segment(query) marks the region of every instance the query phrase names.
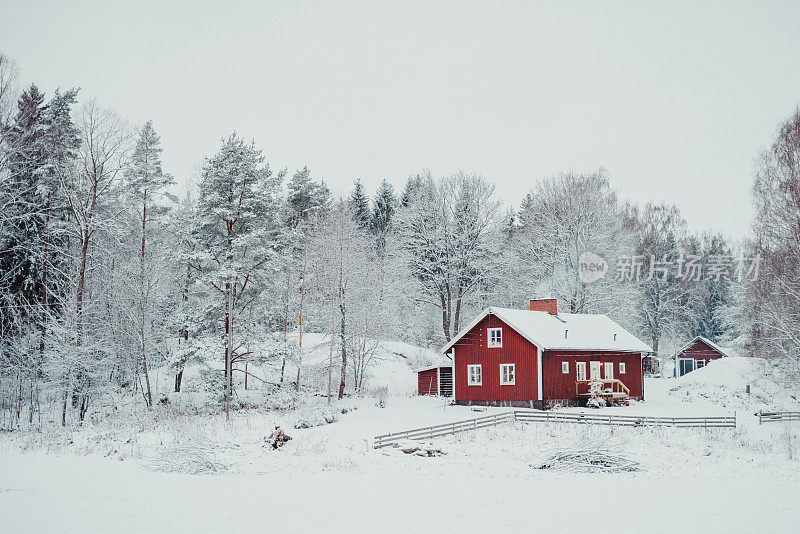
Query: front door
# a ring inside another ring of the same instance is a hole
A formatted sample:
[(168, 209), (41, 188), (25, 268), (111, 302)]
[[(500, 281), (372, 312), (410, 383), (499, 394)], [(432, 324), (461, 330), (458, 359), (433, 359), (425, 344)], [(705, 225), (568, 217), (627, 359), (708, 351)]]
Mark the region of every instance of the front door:
[(679, 376), (682, 376), (694, 370), (695, 367), (694, 364), (695, 363), (694, 359), (679, 359)]
[(601, 379), (600, 368), (601, 370), (601, 365), (599, 361), (590, 361), (590, 380), (597, 380)]

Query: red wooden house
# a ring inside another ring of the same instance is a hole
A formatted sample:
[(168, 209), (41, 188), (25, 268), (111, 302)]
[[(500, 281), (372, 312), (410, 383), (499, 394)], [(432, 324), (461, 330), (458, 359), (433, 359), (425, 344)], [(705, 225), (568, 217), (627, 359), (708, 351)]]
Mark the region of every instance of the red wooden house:
[(687, 373), (699, 368), (704, 367), (709, 361), (725, 357), (730, 355), (730, 349), (719, 346), (713, 342), (701, 336), (697, 336), (678, 351), (675, 356), (677, 376), (682, 376)]
[(530, 300), (530, 310), (489, 307), (441, 349), (449, 354), (453, 362), (454, 399), (457, 404), (477, 404), (547, 408), (555, 404), (572, 405), (588, 398), (590, 383), (602, 382), (604, 393), (639, 399), (644, 397), (641, 358), (653, 349), (605, 315), (558, 313), (556, 299)]

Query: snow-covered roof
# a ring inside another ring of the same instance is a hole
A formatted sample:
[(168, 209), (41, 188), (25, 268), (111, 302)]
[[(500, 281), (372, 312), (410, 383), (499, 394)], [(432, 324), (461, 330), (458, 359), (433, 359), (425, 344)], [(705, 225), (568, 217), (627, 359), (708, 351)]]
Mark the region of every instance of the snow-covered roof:
[(691, 346), (694, 343), (698, 340), (702, 341), (719, 352), (725, 356), (733, 356), (733, 350), (727, 347), (722, 347), (718, 345), (710, 340), (702, 336), (696, 336), (677, 351), (676, 350), (676, 355), (681, 353)]
[(413, 372), (417, 373), (426, 371), (439, 368), (452, 368), (453, 364), (451, 363), (444, 363), (442, 364), (434, 365), (430, 365), (425, 367), (414, 369), (413, 368)]
[(445, 353), (461, 338), (489, 314), (495, 315), (532, 343), (544, 350), (599, 350), (637, 352), (652, 352), (652, 348), (605, 315), (601, 314), (582, 314), (562, 313), (555, 315), (542, 311), (488, 307), (441, 349)]

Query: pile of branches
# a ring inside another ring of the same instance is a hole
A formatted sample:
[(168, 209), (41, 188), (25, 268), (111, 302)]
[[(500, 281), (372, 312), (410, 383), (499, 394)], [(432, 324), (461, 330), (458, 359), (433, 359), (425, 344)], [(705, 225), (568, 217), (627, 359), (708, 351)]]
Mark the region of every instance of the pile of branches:
[(596, 448), (583, 446), (558, 450), (552, 453), (537, 469), (550, 469), (574, 472), (602, 472), (609, 473), (638, 471), (640, 464), (613, 452)]
[(217, 474), (227, 472), (230, 466), (217, 459), (226, 452), (226, 447), (221, 446), (206, 439), (198, 439), (191, 442), (175, 444), (166, 448), (150, 460), (149, 465), (151, 469), (166, 472), (177, 472), (195, 474)]
[(421, 447), (416, 447), (401, 448), (402, 452), (406, 454), (414, 454), (415, 456), (428, 457), (434, 457), (441, 456), (446, 454), (441, 449), (435, 448), (419, 448)]

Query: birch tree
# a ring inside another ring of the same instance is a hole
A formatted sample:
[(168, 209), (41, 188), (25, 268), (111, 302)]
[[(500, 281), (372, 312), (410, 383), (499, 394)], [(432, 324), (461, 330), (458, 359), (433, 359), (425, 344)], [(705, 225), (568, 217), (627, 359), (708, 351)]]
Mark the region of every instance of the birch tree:
[(754, 179), (753, 192), (756, 214), (753, 227), (756, 238), (750, 253), (760, 260), (760, 270), (753, 271), (753, 264), (748, 267), (747, 307), (750, 335), (750, 349), (758, 355), (777, 358), (789, 364), (796, 373), (800, 373), (800, 284), (800, 110), (796, 110), (779, 127), (772, 145), (760, 154)]
[(75, 164), (65, 164), (56, 171), (68, 206), (71, 223), (70, 234), (77, 248), (74, 287), (74, 342), (79, 359), (77, 369), (67, 369), (67, 373), (62, 414), (62, 426), (66, 420), (67, 399), (72, 388), (77, 399), (81, 421), (85, 415), (89, 401), (89, 371), (88, 350), (84, 303), (90, 249), (98, 232), (115, 225), (121, 210), (115, 209), (116, 189), (117, 183), (124, 171), (128, 161), (130, 136), (128, 128), (112, 111), (102, 107), (94, 101), (90, 101), (79, 112), (77, 122), (81, 137), (81, 143)]

